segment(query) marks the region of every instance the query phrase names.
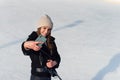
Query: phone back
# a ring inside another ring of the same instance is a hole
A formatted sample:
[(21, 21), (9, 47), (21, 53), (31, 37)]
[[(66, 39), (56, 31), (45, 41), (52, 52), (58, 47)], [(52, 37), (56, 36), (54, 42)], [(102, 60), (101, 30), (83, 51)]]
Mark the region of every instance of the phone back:
[[(40, 41), (44, 43), (44, 41), (45, 43), (47, 39), (43, 36), (41, 35), (39, 35), (35, 41)], [(42, 46), (42, 44), (38, 44), (38, 46)]]

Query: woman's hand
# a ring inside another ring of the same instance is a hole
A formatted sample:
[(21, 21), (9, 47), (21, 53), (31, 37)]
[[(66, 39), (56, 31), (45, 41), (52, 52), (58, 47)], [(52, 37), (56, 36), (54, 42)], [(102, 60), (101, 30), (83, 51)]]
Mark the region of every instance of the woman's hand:
[(52, 60), (48, 60), (46, 64), (47, 67), (50, 68), (54, 67), (57, 63), (57, 62)]
[(33, 49), (34, 51), (38, 51), (42, 48), (41, 47), (37, 45), (39, 44), (42, 44), (43, 42), (31, 41), (27, 41), (24, 43), (24, 47), (26, 50)]

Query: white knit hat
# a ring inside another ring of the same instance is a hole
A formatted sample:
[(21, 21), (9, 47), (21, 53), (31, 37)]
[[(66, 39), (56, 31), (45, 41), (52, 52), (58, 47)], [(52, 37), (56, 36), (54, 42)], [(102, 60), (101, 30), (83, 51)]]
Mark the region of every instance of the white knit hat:
[(53, 23), (51, 19), (48, 15), (45, 15), (41, 16), (41, 17), (38, 23), (38, 25), (37, 27), (39, 28), (43, 26), (47, 26), (48, 27), (53, 28)]

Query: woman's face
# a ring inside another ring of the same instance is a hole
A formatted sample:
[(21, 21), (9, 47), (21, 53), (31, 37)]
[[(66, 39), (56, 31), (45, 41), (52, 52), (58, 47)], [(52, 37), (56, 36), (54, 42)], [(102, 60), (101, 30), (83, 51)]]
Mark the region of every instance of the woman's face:
[(42, 36), (46, 36), (50, 34), (52, 29), (51, 28), (46, 26), (42, 26), (40, 30), (40, 32)]

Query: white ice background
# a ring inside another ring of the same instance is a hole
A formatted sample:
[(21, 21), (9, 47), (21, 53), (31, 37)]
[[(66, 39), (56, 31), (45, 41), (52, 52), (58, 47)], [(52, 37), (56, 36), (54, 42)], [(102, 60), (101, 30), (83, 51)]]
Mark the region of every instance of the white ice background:
[[(0, 80), (29, 80), (30, 76), (30, 60), (28, 56), (24, 56), (21, 50), (21, 46), (22, 42), (26, 40), (27, 36), (33, 31), (36, 30), (36, 24), (42, 14), (48, 14), (52, 19), (54, 23), (54, 28), (52, 31), (52, 35), (57, 38), (55, 39), (62, 60), (60, 66), (57, 70), (59, 74), (62, 78), (64, 80), (120, 80), (120, 25), (120, 3), (118, 2), (112, 2), (108, 0), (0, 0)], [(52, 80), (58, 80), (56, 79), (52, 78), (54, 79)]]

